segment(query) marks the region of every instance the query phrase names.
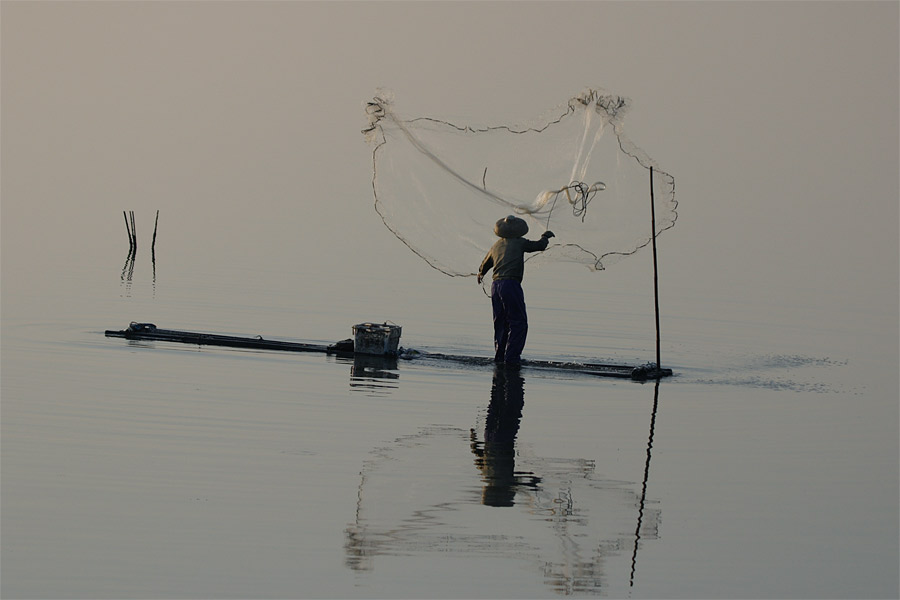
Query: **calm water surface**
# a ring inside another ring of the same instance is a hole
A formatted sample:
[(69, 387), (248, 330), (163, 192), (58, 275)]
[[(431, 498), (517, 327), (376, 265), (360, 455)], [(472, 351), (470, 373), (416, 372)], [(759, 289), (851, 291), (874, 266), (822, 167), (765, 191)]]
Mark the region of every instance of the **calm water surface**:
[[(664, 358), (677, 375), (656, 385), (528, 370), (508, 376), (489, 368), (413, 361), (369, 364), (320, 355), (232, 350), (106, 338), (102, 333), (140, 319), (165, 327), (332, 342), (349, 336), (352, 323), (387, 319), (402, 325), (404, 347), (489, 356), (489, 304), (473, 282), (447, 279), (397, 252), (398, 268), (348, 268), (345, 274), (305, 272), (298, 250), (272, 256), (264, 249), (214, 260), (176, 240), (160, 246), (155, 275), (146, 248), (131, 271), (114, 213), (90, 235), (70, 233), (73, 253), (44, 252), (32, 245), (28, 267), (4, 261), (2, 367), (2, 595), (9, 598), (382, 597), (896, 597), (898, 554), (898, 429), (896, 316), (849, 307), (837, 320), (833, 302), (810, 306), (784, 295), (766, 302), (695, 289), (675, 278), (664, 281)], [(616, 273), (537, 270), (525, 282), (532, 322), (527, 357), (587, 358), (639, 364), (653, 359), (653, 323), (645, 259)]]

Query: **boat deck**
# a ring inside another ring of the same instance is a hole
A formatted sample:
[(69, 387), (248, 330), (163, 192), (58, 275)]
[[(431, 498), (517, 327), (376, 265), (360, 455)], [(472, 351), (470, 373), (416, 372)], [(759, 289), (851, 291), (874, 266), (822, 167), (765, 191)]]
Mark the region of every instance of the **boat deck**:
[[(133, 340), (175, 342), (203, 346), (218, 346), (292, 352), (314, 352), (344, 356), (354, 356), (352, 339), (329, 344), (265, 339), (261, 336), (245, 337), (157, 328), (154, 324), (133, 322), (125, 330), (105, 330), (105, 336)], [(606, 377), (629, 379), (644, 381), (673, 375), (671, 369), (657, 369), (654, 363), (640, 366), (537, 360), (522, 360), (522, 368), (571, 372)], [(401, 348), (395, 358), (413, 361), (420, 360), (461, 363), (476, 366), (492, 366), (492, 358), (424, 352)]]

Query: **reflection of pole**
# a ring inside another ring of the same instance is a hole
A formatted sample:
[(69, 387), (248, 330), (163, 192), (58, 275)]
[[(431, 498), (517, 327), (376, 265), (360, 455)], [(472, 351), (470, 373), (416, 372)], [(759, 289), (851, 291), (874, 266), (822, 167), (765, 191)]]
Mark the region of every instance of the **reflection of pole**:
[(658, 283), (657, 253), (656, 240), (655, 213), (655, 205), (653, 181), (653, 168), (651, 165), (650, 170), (650, 190), (651, 204), (652, 246), (654, 274), (655, 315), (656, 319), (656, 363), (657, 371), (661, 370), (660, 351), (660, 329), (659, 306)]
[(630, 587), (633, 587), (637, 555), (639, 543), (641, 536), (640, 534), (643, 521), (650, 464), (651, 455), (651, 451), (653, 444), (656, 417), (658, 405), (658, 397), (660, 381), (658, 377), (655, 386), (654, 397), (647, 451), (641, 497), (639, 504), (638, 520), (635, 535), (634, 549), (633, 551), (630, 582)]

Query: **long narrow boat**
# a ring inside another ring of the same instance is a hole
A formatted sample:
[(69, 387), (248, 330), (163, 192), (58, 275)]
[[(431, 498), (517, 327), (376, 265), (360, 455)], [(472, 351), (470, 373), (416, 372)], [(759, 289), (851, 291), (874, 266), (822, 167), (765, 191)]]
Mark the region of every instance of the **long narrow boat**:
[(154, 324), (132, 322), (126, 330), (106, 330), (105, 335), (109, 337), (116, 337), (137, 340), (174, 342), (196, 345), (220, 346), (295, 352), (307, 352), (340, 353), (337, 345), (327, 345), (302, 342), (292, 342), (266, 339), (260, 336), (254, 337), (244, 337), (157, 328)]
[[(348, 357), (354, 356), (353, 340), (349, 339), (330, 344), (265, 339), (261, 336), (245, 337), (157, 328), (155, 324), (132, 322), (125, 330), (105, 330), (105, 336), (131, 340), (172, 342), (196, 345), (218, 346), (291, 352), (316, 352)], [(522, 367), (533, 369), (574, 372), (606, 377), (632, 379), (642, 381), (673, 375), (671, 369), (657, 369), (655, 363), (640, 366), (537, 360), (523, 360)], [(400, 348), (397, 359), (452, 362), (474, 366), (488, 366), (494, 364), (491, 358), (424, 352)]]

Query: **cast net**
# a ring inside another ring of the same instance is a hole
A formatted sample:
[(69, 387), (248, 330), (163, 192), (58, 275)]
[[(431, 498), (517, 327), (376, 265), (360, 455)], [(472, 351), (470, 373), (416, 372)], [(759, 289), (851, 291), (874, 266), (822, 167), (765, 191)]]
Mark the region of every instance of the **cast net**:
[(529, 239), (537, 239), (544, 230), (552, 230), (556, 236), (546, 251), (527, 255), (530, 263), (565, 261), (582, 264), (597, 272), (648, 245), (652, 238), (650, 202), (652, 173), (656, 234), (674, 226), (677, 216), (673, 177), (658, 168), (655, 162), (624, 135), (623, 121), (631, 101), (598, 89), (588, 89), (528, 124), (483, 126), (457, 123), (427, 116), (408, 118), (397, 114), (391, 94), (381, 91), (365, 106), (370, 126), (363, 131), (373, 147), (373, 187), (376, 211), (391, 232), (432, 267), (451, 276), (472, 276), (495, 240), (492, 227), (498, 219), (513, 213), (529, 222)]

